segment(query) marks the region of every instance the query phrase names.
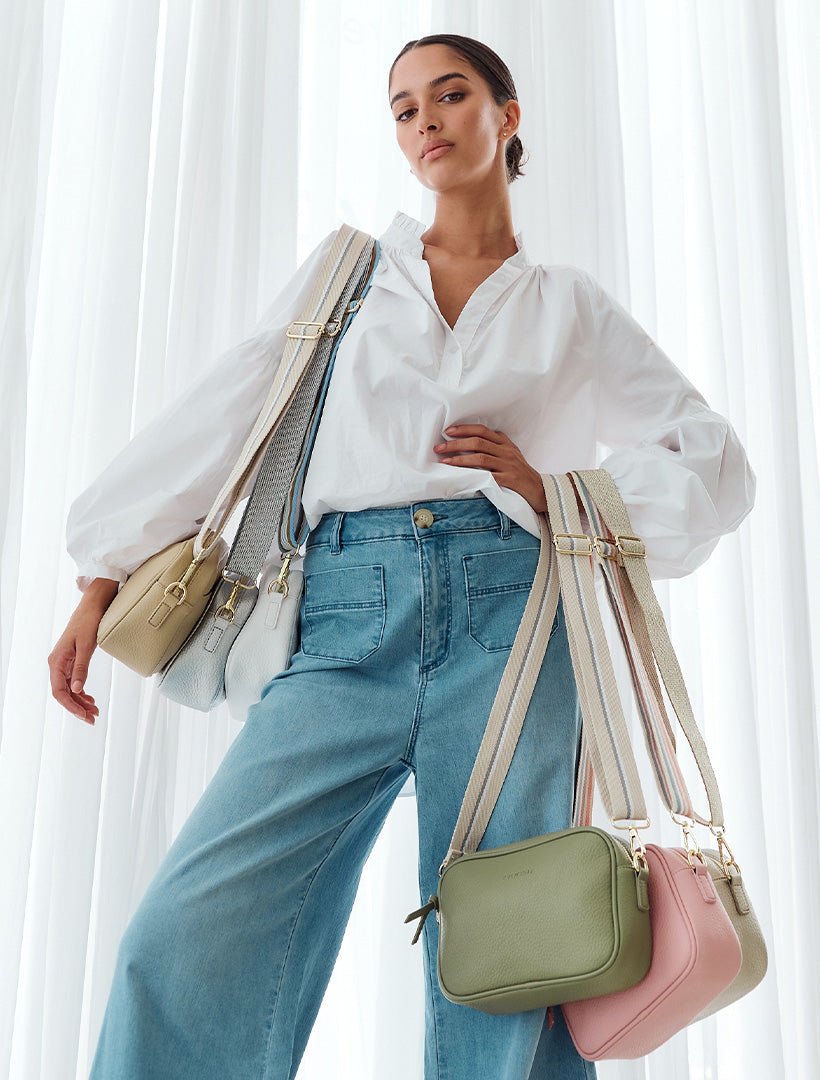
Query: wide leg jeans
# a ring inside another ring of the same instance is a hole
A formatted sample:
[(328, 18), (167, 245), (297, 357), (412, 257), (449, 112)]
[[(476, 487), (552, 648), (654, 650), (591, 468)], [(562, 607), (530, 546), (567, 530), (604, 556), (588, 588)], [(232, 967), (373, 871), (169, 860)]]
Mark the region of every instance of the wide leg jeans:
[[(298, 648), (286, 669), (273, 675), (162, 861), (123, 934), (90, 1080), (294, 1080), (333, 969), (364, 866), (394, 800), (411, 771), (415, 776), (419, 847), (418, 896), (407, 896), (408, 913), (433, 894), (470, 774), (539, 560), (539, 540), (480, 495), (325, 514), (307, 538)], [(408, 924), (408, 948), (422, 948), (425, 980), (424, 1080), (573, 1080), (597, 1075), (572, 1045), (560, 1007), (494, 1015), (448, 1001), (439, 988), (436, 963), (438, 923), (429, 916), (417, 945), (409, 945), (416, 923)], [(479, 847), (492, 847), (569, 826), (581, 718), (560, 601), (545, 658), (507, 777)]]

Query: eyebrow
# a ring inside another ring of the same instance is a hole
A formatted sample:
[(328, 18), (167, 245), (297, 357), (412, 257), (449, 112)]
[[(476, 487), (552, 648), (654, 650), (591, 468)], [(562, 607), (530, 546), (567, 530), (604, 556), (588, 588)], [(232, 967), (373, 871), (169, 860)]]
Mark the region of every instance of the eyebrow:
[[(428, 83), (428, 87), (432, 89), (444, 82), (457, 78), (463, 79), (469, 82), (469, 78), (465, 75), (459, 72), (453, 72), (441, 75), (433, 79)], [(390, 103), (391, 110), (397, 100), (411, 96), (411, 91), (404, 90), (397, 93), (391, 98)]]

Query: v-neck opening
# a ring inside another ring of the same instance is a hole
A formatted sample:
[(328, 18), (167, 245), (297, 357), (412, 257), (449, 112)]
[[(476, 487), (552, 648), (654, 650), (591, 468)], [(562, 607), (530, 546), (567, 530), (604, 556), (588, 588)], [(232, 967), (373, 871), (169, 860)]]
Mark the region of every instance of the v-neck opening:
[(458, 315), (452, 328), (441, 311), (439, 304), (435, 296), (429, 264), (421, 252), (421, 261), (424, 265), (430, 290), (430, 296), (437, 313), (448, 330), (461, 342), (459, 334), (459, 328), (468, 321), (465, 316), (471, 313), (473, 308), (480, 300), (479, 294), (490, 290), (497, 276), (507, 276), (502, 274), (506, 267), (508, 260), (501, 264), (475, 287), (470, 294)]
[[(411, 270), (427, 301), (449, 336), (453, 338), (462, 351), (466, 351), (478, 326), (497, 295), (513, 280), (531, 265), (528, 258), (521, 229), (514, 234), (517, 250), (502, 263), (473, 290), (465, 303), (452, 327), (444, 317), (434, 293), (430, 265), (424, 257), (424, 244), (421, 238), (429, 226), (402, 211), (397, 211), (390, 225), (380, 237), (380, 241), (410, 257), (406, 265)], [(488, 302), (481, 307), (485, 296)]]
[(434, 294), (429, 262), (423, 258), (424, 248), (421, 236), (428, 229), (425, 224), (402, 211), (397, 211), (390, 226), (379, 236), (379, 241), (401, 265), (399, 277), (417, 292), (433, 315), (444, 336), (439, 358), (439, 382), (443, 385), (458, 386), (473, 342), (484, 321), (504, 303), (502, 299), (525, 273), (536, 267), (528, 258), (521, 230), (514, 234), (517, 250), (472, 290), (452, 328), (443, 315)]

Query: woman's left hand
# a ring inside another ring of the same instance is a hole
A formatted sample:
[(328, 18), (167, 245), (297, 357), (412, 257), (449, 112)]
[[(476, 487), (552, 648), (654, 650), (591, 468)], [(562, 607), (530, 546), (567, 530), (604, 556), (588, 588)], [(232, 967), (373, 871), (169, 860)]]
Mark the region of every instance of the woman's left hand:
[(546, 513), (547, 507), (543, 483), (540, 474), (528, 464), (518, 448), (503, 432), (489, 428), (481, 424), (464, 424), (448, 427), (444, 433), (454, 436), (447, 441), (436, 445), (433, 449), (439, 455), (442, 462), (459, 466), (485, 469), (493, 473), (494, 478), (499, 485), (512, 489), (524, 497), (537, 513)]

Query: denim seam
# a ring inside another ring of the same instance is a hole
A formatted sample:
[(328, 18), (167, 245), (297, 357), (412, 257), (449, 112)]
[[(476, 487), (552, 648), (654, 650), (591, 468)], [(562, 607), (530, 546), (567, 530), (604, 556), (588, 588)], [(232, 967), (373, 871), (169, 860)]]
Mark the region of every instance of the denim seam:
[[(397, 534), (387, 534), (356, 539), (344, 539), (344, 546), (374, 543), (379, 543), (385, 540), (421, 540), (423, 536), (416, 533), (401, 532)], [(460, 534), (458, 535), (492, 531), (498, 531), (499, 527), (496, 522), (495, 524), (474, 527), (466, 526), (447, 529), (440, 529), (430, 535)], [(328, 548), (331, 546), (330, 541), (317, 541), (305, 546), (305, 551), (320, 547)], [(424, 534), (429, 530), (420, 530)]]
[(268, 1074), (270, 1063), (270, 1051), (275, 1019), (280, 999), (280, 992), (286, 968), (295, 931), (297, 925), (310, 889), (318, 873), (342, 836), (350, 826), (369, 806), (385, 774), (393, 766), (386, 766), (380, 773), (372, 790), (367, 800), (342, 828), (317, 866), (304, 893), (292, 925), (287, 946), (280, 970), (276, 993), (276, 998), (269, 1022), (261, 1080), (268, 1080)]
[[(426, 925), (422, 933), (422, 937), (427, 954), (428, 962), (428, 979), (430, 986), (430, 1001), (433, 1020), (434, 1041), (436, 1054), (436, 1080), (441, 1080), (441, 1063), (439, 1049), (438, 1021), (436, 1011), (435, 989), (433, 979), (434, 972), (433, 968), (434, 960), (432, 956), (432, 950), (430, 944), (430, 937), (432, 930)], [(437, 956), (435, 962), (437, 963)]]
[[(450, 568), (450, 544), (445, 536), (444, 541), (444, 549), (441, 560), (445, 582), (446, 610), (445, 644), (444, 649), (440, 651), (440, 658), (433, 664), (420, 664), (420, 673), (426, 676), (434, 672), (444, 664), (448, 658), (451, 650), (452, 626), (452, 590)], [(419, 579), (423, 582), (425, 577), (422, 559), (421, 539), (417, 545), (419, 568)], [(424, 588), (421, 592), (422, 602), (422, 645), (424, 636), (425, 617), (424, 602)]]
[(417, 735), (420, 715), (422, 710), (427, 683), (426, 677), (422, 674), (417, 690), (417, 695), (413, 718), (411, 722), (411, 729), (406, 748), (400, 760), (415, 771), (415, 766), (412, 761), (412, 756), (414, 751)]

